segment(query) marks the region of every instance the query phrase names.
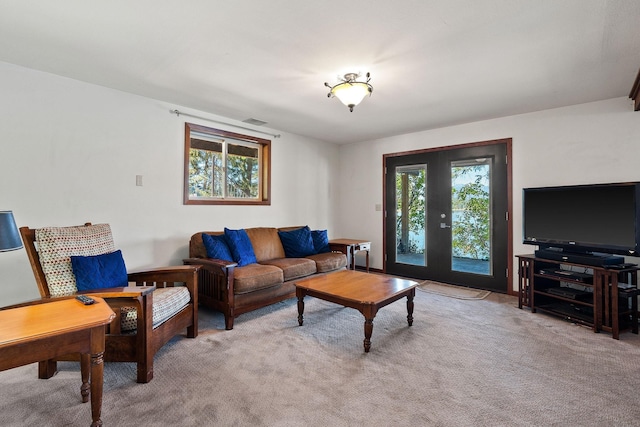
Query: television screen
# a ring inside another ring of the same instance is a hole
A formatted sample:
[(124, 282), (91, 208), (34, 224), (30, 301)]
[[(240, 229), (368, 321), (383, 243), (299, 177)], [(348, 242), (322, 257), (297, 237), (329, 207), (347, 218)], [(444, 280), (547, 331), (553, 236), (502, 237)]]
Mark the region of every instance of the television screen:
[(637, 233), (638, 211), (637, 183), (591, 185), (535, 188), (524, 188), (523, 193), (523, 243), (534, 244), (543, 247), (556, 247), (571, 251), (582, 252), (598, 252), (622, 254), (636, 256), (638, 237)]

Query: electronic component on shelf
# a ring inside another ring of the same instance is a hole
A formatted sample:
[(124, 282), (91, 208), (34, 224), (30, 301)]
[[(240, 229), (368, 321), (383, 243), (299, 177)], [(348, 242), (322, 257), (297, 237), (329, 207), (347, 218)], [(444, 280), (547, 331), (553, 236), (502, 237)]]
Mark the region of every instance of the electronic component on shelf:
[(582, 300), (591, 298), (591, 293), (567, 287), (556, 287), (547, 289), (547, 292), (551, 294), (560, 296), (566, 298), (577, 300)]
[(593, 280), (593, 275), (591, 274), (578, 272), (570, 270), (566, 270), (558, 268), (545, 268), (539, 270), (540, 274), (554, 277), (563, 279), (564, 278), (580, 282), (592, 284)]

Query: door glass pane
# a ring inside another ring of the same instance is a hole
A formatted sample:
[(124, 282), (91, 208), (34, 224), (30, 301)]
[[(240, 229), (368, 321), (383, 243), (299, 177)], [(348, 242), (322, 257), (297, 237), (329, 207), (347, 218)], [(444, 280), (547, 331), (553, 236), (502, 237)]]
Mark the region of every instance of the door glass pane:
[(396, 168), (396, 246), (396, 262), (415, 265), (426, 266), (426, 238), (425, 231), (426, 209), (426, 165), (413, 165)]
[(451, 182), (452, 194), (451, 203), (452, 221), (451, 225), (452, 241), (452, 270), (456, 271), (487, 275), (491, 274), (491, 255), (492, 251), (491, 242), (491, 188), (490, 181), (491, 159), (474, 159), (472, 160), (456, 161), (451, 163)]

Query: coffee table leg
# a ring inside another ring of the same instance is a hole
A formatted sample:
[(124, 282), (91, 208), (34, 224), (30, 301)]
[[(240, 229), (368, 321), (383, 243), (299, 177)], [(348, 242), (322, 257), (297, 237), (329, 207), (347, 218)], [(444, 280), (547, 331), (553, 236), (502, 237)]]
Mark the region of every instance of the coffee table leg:
[(373, 327), (373, 317), (369, 318), (367, 318), (369, 317), (365, 318), (364, 327), (364, 332), (365, 336), (364, 343), (364, 351), (369, 353), (371, 345), (371, 341), (370, 339), (372, 335)]
[(407, 317), (408, 325), (412, 327), (413, 319), (414, 302), (413, 302), (415, 294), (415, 287), (407, 296), (407, 310), (408, 314)]
[(301, 327), (303, 324), (304, 300), (303, 302), (304, 296), (305, 296), (303, 291), (302, 293), (298, 288), (296, 292), (298, 300), (297, 304), (298, 310), (298, 322)]

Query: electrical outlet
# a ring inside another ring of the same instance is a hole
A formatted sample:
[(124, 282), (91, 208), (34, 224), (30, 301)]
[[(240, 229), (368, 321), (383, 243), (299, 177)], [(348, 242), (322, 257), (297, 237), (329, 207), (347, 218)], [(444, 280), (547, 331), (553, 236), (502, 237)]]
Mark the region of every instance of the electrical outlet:
[(136, 175), (136, 186), (143, 186), (142, 180), (143, 176), (141, 175)]

